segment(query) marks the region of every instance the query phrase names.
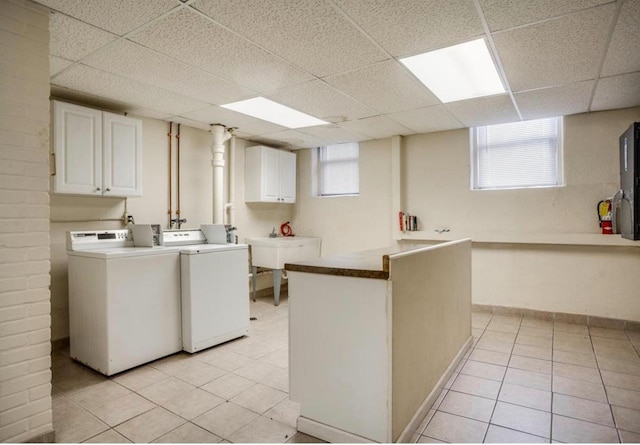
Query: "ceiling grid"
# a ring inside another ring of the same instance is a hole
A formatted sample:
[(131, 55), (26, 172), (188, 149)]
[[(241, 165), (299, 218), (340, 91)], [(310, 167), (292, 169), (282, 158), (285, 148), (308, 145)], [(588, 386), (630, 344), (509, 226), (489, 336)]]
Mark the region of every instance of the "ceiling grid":
[[(146, 0), (140, 3), (121, 0), (35, 0), (53, 10), (50, 57), (52, 93), (57, 98), (207, 129), (214, 122), (236, 127), (241, 137), (275, 146), (297, 148), (498, 123), (635, 106), (640, 106), (640, 27), (640, 0), (443, 0), (324, 0), (240, 0)], [(506, 88), (506, 93), (442, 104), (398, 59), (484, 37)], [(221, 108), (223, 104), (261, 96), (331, 123), (293, 130)]]

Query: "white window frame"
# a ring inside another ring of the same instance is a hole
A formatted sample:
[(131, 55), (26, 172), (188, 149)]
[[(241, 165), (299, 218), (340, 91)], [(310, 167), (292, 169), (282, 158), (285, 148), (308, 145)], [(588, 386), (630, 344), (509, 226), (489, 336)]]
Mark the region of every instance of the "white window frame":
[[(317, 197), (340, 197), (359, 196), (360, 189), (359, 178), (359, 146), (358, 142), (350, 142), (352, 143), (334, 144), (314, 148), (312, 157), (313, 161), (312, 167), (314, 174), (313, 195)], [(328, 162), (334, 162), (338, 163), (349, 162), (355, 162), (357, 167), (358, 179), (357, 186), (358, 190), (355, 193), (351, 191), (342, 193), (323, 193), (323, 187), (322, 180), (323, 176), (322, 171)], [(324, 161), (322, 158), (322, 154), (323, 150), (331, 149), (346, 144), (355, 144), (358, 150), (356, 156), (350, 159), (346, 159), (338, 161)]]
[[(555, 140), (556, 146), (556, 174), (555, 183), (549, 184), (530, 184), (510, 185), (490, 187), (479, 187), (479, 176), (480, 162), (478, 150), (478, 128), (492, 127), (491, 126), (475, 127), (470, 128), (470, 167), (471, 172), (470, 176), (471, 182), (470, 186), (472, 191), (507, 190), (564, 187), (563, 150), (563, 142), (564, 124), (562, 116), (549, 119), (556, 119), (557, 131)], [(508, 145), (504, 143), (503, 147)]]

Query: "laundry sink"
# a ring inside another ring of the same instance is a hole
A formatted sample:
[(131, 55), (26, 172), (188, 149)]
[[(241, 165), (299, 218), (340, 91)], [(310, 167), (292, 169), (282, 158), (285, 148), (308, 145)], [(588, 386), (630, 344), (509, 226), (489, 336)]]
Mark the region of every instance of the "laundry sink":
[(261, 267), (275, 269), (284, 269), (284, 264), (288, 263), (316, 258), (320, 257), (320, 248), (321, 238), (314, 237), (294, 236), (292, 237), (278, 237), (274, 238), (262, 237), (249, 238), (245, 241), (251, 246), (252, 265), (255, 267)]

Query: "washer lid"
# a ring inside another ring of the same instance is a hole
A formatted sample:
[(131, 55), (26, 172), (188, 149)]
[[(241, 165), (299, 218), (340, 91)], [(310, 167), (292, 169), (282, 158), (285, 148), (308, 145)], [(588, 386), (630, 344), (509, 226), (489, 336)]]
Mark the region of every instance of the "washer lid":
[(166, 254), (177, 254), (180, 250), (179, 246), (172, 247), (174, 246), (167, 247), (163, 246), (157, 247), (124, 247), (104, 249), (83, 250), (67, 251), (68, 256), (74, 256), (109, 260), (110, 259), (147, 256)]
[(245, 250), (249, 247), (245, 244), (201, 244), (203, 245), (185, 246), (181, 246), (180, 254), (189, 255), (194, 255), (207, 253), (229, 251), (236, 250)]

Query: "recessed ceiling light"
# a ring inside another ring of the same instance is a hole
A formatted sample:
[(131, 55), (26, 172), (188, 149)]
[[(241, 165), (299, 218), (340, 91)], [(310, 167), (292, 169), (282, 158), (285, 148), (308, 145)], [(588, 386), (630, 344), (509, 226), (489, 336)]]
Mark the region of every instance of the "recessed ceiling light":
[(293, 129), (297, 128), (314, 126), (327, 124), (329, 123), (262, 97), (258, 97), (250, 99), (236, 102), (224, 105), (222, 107), (228, 109)]
[(444, 103), (502, 93), (506, 91), (484, 40), (481, 38), (473, 41), (405, 58), (399, 60), (428, 88)]

